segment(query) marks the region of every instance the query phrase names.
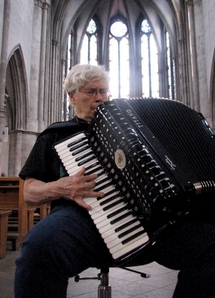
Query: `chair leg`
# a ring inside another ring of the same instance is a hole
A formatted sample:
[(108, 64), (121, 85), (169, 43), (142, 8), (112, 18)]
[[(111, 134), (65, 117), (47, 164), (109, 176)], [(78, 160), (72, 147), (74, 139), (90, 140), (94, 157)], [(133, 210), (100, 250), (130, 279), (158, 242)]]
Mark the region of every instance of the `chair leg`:
[[(98, 277), (81, 277), (78, 275), (76, 275), (74, 279), (76, 281), (74, 282), (79, 282), (81, 280), (86, 280), (93, 279), (100, 280), (100, 284), (98, 287), (98, 298), (111, 298), (111, 286), (109, 283), (109, 267), (103, 267), (100, 269), (100, 273), (96, 276)], [(150, 277), (150, 275), (142, 272), (138, 271), (125, 267), (119, 267), (119, 268), (130, 271), (135, 273), (140, 274), (141, 277), (146, 278)]]
[(99, 286), (98, 287), (98, 298), (111, 298), (111, 287), (109, 283), (109, 268), (101, 268), (100, 278), (101, 282)]
[(135, 273), (140, 274), (141, 277), (145, 278), (149, 278), (150, 276), (150, 274), (145, 273), (138, 271), (125, 267), (119, 267), (119, 268)]

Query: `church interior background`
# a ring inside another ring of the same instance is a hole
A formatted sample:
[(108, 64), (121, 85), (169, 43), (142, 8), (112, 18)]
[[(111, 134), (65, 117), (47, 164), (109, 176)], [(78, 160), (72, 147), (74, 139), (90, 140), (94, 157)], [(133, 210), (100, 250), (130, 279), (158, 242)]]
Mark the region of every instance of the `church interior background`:
[(110, 98), (129, 97), (162, 97), (179, 101), (202, 113), (211, 127), (215, 129), (215, 0), (209, 0), (48, 0), (44, 1), (40, 0), (0, 0), (0, 7), (0, 164), (2, 176), (17, 176), (27, 157), (39, 133), (53, 122), (66, 120), (73, 116), (74, 110), (69, 108), (68, 99), (63, 89), (64, 78), (72, 66), (78, 63), (86, 63), (104, 65), (110, 74)]

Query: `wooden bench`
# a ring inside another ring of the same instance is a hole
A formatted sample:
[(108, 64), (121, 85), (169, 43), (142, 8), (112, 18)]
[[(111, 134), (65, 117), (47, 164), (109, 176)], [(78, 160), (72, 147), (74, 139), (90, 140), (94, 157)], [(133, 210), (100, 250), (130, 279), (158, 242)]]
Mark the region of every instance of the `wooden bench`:
[(16, 232), (20, 234), (20, 240), (21, 244), (24, 241), (25, 237), (29, 230), (33, 227), (34, 223), (34, 213), (37, 207), (40, 211), (40, 219), (44, 218), (48, 214), (49, 210), (49, 203), (39, 206), (32, 206), (28, 204), (24, 201), (23, 194), (23, 190), (24, 182), (21, 178), (17, 177), (0, 177), (0, 206), (1, 210), (12, 210), (13, 212), (17, 212), (17, 221), (12, 223), (9, 217), (9, 226), (14, 226), (13, 232)]
[(15, 211), (17, 211), (18, 215), (18, 232), (19, 232), (21, 236), (21, 242), (24, 241), (25, 235), (27, 234), (28, 230), (28, 224), (27, 222), (28, 218), (27, 209), (27, 205), (24, 200), (23, 197), (23, 187), (24, 181), (18, 177), (1, 177), (0, 180), (0, 203), (1, 209), (7, 209)]
[(0, 210), (0, 259), (4, 258), (6, 255), (7, 240), (8, 224), (8, 218), (12, 211), (10, 210), (6, 210), (4, 211)]

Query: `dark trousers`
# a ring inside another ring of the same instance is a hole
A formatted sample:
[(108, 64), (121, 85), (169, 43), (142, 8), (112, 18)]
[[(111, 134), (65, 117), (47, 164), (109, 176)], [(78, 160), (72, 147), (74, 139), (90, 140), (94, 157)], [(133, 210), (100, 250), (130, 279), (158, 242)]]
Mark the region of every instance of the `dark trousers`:
[(158, 241), (154, 249), (154, 258), (158, 263), (171, 269), (181, 270), (178, 275), (178, 280), (173, 297), (176, 298), (189, 298), (193, 297), (198, 298), (210, 298), (215, 297), (215, 224), (204, 222), (194, 220), (194, 221), (176, 225), (166, 231)]
[[(56, 206), (51, 213), (35, 226), (28, 234), (25, 241), (22, 246), (21, 255), (16, 261), (15, 286), (15, 298), (45, 298), (49, 297), (54, 298), (66, 298), (68, 279), (90, 267), (98, 267), (105, 264), (111, 264), (112, 261), (108, 251), (87, 212), (75, 204), (69, 204), (65, 206)], [(154, 260), (163, 265), (173, 269), (181, 270), (178, 277), (178, 281), (174, 295), (174, 298), (184, 298), (188, 297), (203, 298), (210, 298), (215, 297), (215, 229), (213, 225), (197, 222), (193, 222), (172, 227), (161, 237), (152, 251)], [(146, 263), (142, 256), (138, 257), (140, 265)]]
[(61, 298), (66, 297), (68, 278), (73, 276), (90, 267), (96, 267), (100, 264), (111, 262), (111, 258), (100, 236), (87, 212), (82, 208), (73, 204), (69, 204), (66, 206), (58, 206), (53, 209), (51, 213), (36, 225), (28, 234), (25, 241), (22, 246), (21, 251), (21, 256), (16, 261), (17, 266), (15, 276), (15, 297), (18, 298), (39, 298)]

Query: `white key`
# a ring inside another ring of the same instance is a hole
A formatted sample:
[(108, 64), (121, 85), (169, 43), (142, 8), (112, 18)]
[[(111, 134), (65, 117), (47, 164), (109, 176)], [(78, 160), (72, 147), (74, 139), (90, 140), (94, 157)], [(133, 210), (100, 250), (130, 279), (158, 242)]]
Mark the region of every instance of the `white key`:
[(55, 144), (55, 149), (59, 151), (63, 148), (64, 148), (69, 144), (72, 142), (83, 139), (86, 139), (86, 135), (83, 133), (81, 133), (77, 135), (72, 137), (73, 138), (70, 138), (56, 145)]
[(92, 155), (94, 155), (89, 149), (85, 149), (83, 152), (76, 154), (78, 155), (73, 155), (72, 152), (67, 149), (67, 151), (65, 151), (62, 155), (61, 153), (61, 158), (64, 162), (65, 164), (68, 163), (68, 165), (72, 162), (78, 164), (78, 162), (76, 162), (76, 159), (83, 155), (88, 153), (92, 153)]
[(90, 161), (87, 162), (87, 163), (80, 165), (82, 166), (71, 165), (67, 167), (67, 166), (65, 167), (68, 173), (71, 175), (79, 170), (83, 167), (86, 167), (96, 161), (94, 159), (94, 161), (92, 160)]
[(135, 239), (130, 243), (126, 245), (124, 245), (120, 244), (116, 246), (112, 249), (111, 248), (110, 252), (115, 260), (116, 259), (117, 259), (128, 253), (134, 249), (138, 248), (140, 246), (144, 245), (149, 239), (146, 233), (145, 235), (141, 235), (137, 238)]
[[(105, 197), (104, 197), (98, 200), (92, 204), (91, 203), (92, 211), (91, 209), (92, 214), (98, 211), (95, 210), (99, 208), (102, 210), (110, 204), (111, 204), (120, 200), (121, 200), (121, 197), (118, 196), (114, 199), (113, 199), (107, 203), (103, 205), (100, 205), (109, 198)], [(114, 194), (118, 195), (117, 193)], [(113, 198), (114, 195), (112, 195)], [(109, 197), (111, 198), (111, 197), (110, 195)]]
[[(112, 234), (115, 235), (115, 238), (119, 237), (119, 235), (121, 235), (123, 233), (136, 226), (139, 224), (139, 221), (136, 221), (132, 223), (127, 226), (119, 231), (116, 232), (115, 230), (116, 230), (115, 228), (113, 233), (109, 233), (111, 232), (109, 230), (105, 232), (102, 233), (102, 237), (104, 238), (106, 242), (111, 242), (109, 241), (110, 237), (113, 239), (112, 235), (111, 237)], [(119, 240), (121, 239), (123, 238), (119, 238)]]
[[(92, 204), (90, 203), (95, 203), (97, 201), (97, 197), (87, 197), (83, 199), (85, 203), (86, 203), (90, 205)], [(112, 185), (110, 186), (109, 186), (103, 189), (102, 192), (106, 193), (107, 191), (107, 193), (114, 188), (113, 187)]]
[(105, 242), (108, 248), (110, 249), (116, 245), (116, 243), (122, 243), (123, 240), (125, 240), (131, 236), (135, 235), (137, 233), (143, 231), (144, 233), (144, 228), (142, 227), (137, 228), (135, 231), (133, 231), (130, 233), (121, 238), (115, 237), (117, 236), (113, 234), (109, 236), (110, 237), (104, 239)]
[[(100, 201), (97, 201), (97, 204), (93, 204), (93, 206), (91, 203), (91, 207), (93, 208), (91, 211), (91, 216), (96, 213), (100, 210), (102, 210), (104, 212), (104, 215), (106, 211), (103, 210), (106, 206), (102, 206), (100, 205)], [(109, 203), (110, 204), (114, 203), (115, 201), (115, 203), (119, 202), (120, 199), (119, 198), (115, 198), (114, 200)], [(114, 210), (117, 206), (116, 204), (114, 207), (110, 209), (111, 211), (111, 209)]]
[[(104, 212), (102, 211), (97, 213), (100, 213), (101, 216), (95, 216), (96, 217), (94, 220), (93, 216), (94, 217), (93, 215), (92, 218), (93, 219), (95, 224), (98, 225), (96, 224), (101, 223), (102, 227), (105, 223), (105, 220), (109, 221), (110, 223), (110, 221), (115, 219), (122, 215), (124, 215), (130, 212), (127, 211), (129, 210), (124, 210), (122, 211), (116, 215), (114, 216), (110, 219), (108, 218), (107, 220), (107, 215), (109, 214), (104, 214)], [(116, 210), (121, 209), (121, 207), (118, 208), (117, 207), (115, 211), (118, 211)], [(105, 215), (105, 219), (104, 221), (104, 217)], [(111, 211), (110, 213), (112, 213)]]
[[(91, 211), (91, 216), (96, 213), (100, 210), (101, 210), (105, 213), (103, 214), (107, 214), (107, 212), (114, 211), (120, 206), (122, 206), (122, 198), (118, 197), (116, 198), (107, 204), (101, 206), (99, 200), (97, 206), (95, 206), (96, 204), (94, 206), (92, 210)], [(110, 208), (106, 210), (103, 209), (107, 207), (110, 206)], [(115, 203), (114, 206), (111, 207), (111, 206), (114, 202)]]
[[(135, 218), (134, 217), (132, 214), (131, 214), (126, 217), (120, 220), (115, 223), (111, 223), (111, 224), (103, 226), (100, 226), (98, 225), (99, 230), (101, 234), (104, 234), (106, 232), (110, 233), (110, 234), (115, 232), (115, 229), (119, 227), (125, 223)], [(108, 222), (110, 223), (110, 221)]]

